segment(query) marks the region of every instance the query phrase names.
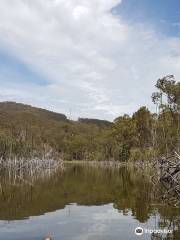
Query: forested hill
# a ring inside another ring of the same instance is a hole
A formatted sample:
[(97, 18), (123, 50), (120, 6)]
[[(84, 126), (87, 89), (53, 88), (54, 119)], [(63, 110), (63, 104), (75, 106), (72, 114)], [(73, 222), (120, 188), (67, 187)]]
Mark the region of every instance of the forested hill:
[(43, 109), (34, 107), (20, 103), (12, 102), (0, 102), (0, 113), (1, 115), (4, 114), (8, 117), (9, 116), (13, 116), (14, 119), (17, 115), (25, 115), (37, 118), (50, 119), (60, 121), (67, 121), (67, 119), (66, 115), (59, 113), (57, 113)]
[(90, 157), (93, 151), (93, 145), (103, 131), (113, 124), (107, 121), (96, 119), (85, 119), (81, 118), (76, 121), (69, 120), (64, 114), (54, 112), (39, 108), (34, 107), (20, 103), (10, 102), (0, 102), (0, 158), (7, 158), (11, 155), (20, 157), (33, 156), (37, 156), (41, 157), (46, 155), (49, 151), (56, 153), (60, 158), (73, 159), (80, 159)]
[(109, 160), (124, 161), (149, 160), (160, 155), (170, 155), (175, 151), (180, 152), (180, 82), (176, 82), (173, 75), (169, 75), (157, 81), (156, 86), (157, 92), (152, 93), (152, 101), (156, 104), (157, 112), (152, 114), (145, 106), (141, 107), (130, 116), (126, 114), (115, 119), (112, 123), (104, 120), (80, 118), (76, 121), (69, 120), (64, 114), (56, 113), (46, 110), (12, 102), (6, 102), (0, 103), (0, 160), (15, 157), (33, 157), (38, 156), (39, 158), (46, 157), (50, 152), (62, 159), (69, 160)]
[[(32, 118), (40, 119), (45, 121), (48, 120), (62, 121), (67, 122), (76, 123), (76, 121), (70, 121), (65, 114), (59, 113), (44, 109), (35, 107), (21, 103), (11, 102), (5, 101), (7, 102), (0, 102), (0, 117), (6, 116), (7, 118), (9, 117), (13, 117), (13, 119), (19, 116), (26, 116)], [(111, 126), (112, 124), (112, 122), (105, 120), (96, 119), (88, 118), (79, 118), (77, 122), (89, 124), (94, 124), (100, 126)]]
[(107, 126), (112, 126), (112, 122), (110, 122), (106, 120), (93, 119), (85, 118), (79, 118), (78, 121), (82, 123), (90, 124), (94, 124), (100, 126), (106, 126), (109, 127)]

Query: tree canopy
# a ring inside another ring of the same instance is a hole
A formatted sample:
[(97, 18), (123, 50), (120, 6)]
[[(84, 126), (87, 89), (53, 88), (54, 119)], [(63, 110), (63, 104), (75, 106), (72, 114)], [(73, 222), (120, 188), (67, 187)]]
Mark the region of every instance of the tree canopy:
[(58, 158), (66, 160), (99, 160), (130, 161), (142, 160), (149, 161), (155, 157), (163, 154), (167, 155), (180, 150), (180, 82), (175, 81), (174, 75), (169, 75), (157, 80), (156, 86), (157, 92), (152, 93), (152, 101), (157, 105), (157, 113), (151, 113), (145, 105), (141, 107), (130, 116), (126, 114), (117, 118), (112, 122), (104, 120), (94, 119), (80, 118), (76, 121), (69, 120), (65, 115), (27, 105), (11, 102), (0, 102), (0, 158), (5, 159), (16, 156), (19, 157), (32, 157), (36, 156), (41, 158), (47, 156), (49, 152), (53, 153)]

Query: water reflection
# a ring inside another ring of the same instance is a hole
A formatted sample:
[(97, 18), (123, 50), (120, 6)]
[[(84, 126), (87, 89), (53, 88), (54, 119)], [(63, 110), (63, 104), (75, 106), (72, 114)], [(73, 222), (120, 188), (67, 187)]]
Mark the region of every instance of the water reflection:
[[(37, 180), (37, 182), (33, 187), (26, 184), (10, 185), (5, 178), (1, 178), (0, 199), (0, 239), (11, 239), (13, 231), (14, 234), (12, 239), (15, 239), (15, 231), (19, 240), (24, 239), (40, 239), (41, 234), (47, 234), (53, 232), (55, 239), (86, 239), (119, 239), (119, 234), (123, 234), (125, 240), (132, 239), (136, 239), (134, 229), (139, 225), (146, 227), (150, 227), (154, 229), (165, 228), (173, 229), (173, 234), (164, 236), (150, 235), (140, 239), (179, 239), (180, 235), (179, 229), (180, 221), (180, 209), (168, 207), (164, 207), (160, 201), (155, 198), (152, 184), (146, 175), (135, 169), (124, 167), (117, 169), (103, 169), (87, 167), (79, 165), (68, 165), (66, 171), (47, 178)], [(36, 234), (29, 236), (27, 232), (26, 238), (24, 238), (23, 232), (36, 228)], [(42, 231), (49, 225), (49, 232)], [(83, 231), (86, 231), (95, 233), (92, 235)], [(56, 226), (63, 225), (62, 229)], [(59, 238), (60, 234), (64, 238)], [(60, 233), (57, 229), (61, 229)]]

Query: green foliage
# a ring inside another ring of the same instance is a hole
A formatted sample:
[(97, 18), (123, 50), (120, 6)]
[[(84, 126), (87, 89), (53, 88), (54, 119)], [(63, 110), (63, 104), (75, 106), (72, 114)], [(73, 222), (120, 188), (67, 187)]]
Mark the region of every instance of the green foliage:
[(159, 92), (153, 93), (152, 98), (153, 102), (157, 105), (158, 113), (159, 113), (158, 118), (155, 122), (156, 136), (155, 135), (156, 141), (156, 146), (160, 154), (166, 153), (167, 154), (171, 153), (173, 151), (180, 151), (180, 82), (176, 82), (174, 76), (172, 75), (168, 75), (157, 81), (156, 87), (158, 91)]
[(135, 148), (131, 149), (130, 159), (128, 159), (132, 162), (141, 161), (150, 161), (156, 157), (157, 155), (157, 153), (155, 149), (153, 148), (139, 149), (141, 148)]
[(79, 118), (78, 121), (82, 123), (90, 124), (94, 124), (100, 126), (110, 126), (113, 124), (111, 122), (104, 120), (95, 119), (83, 118)]
[(152, 114), (144, 105), (131, 116), (126, 115), (116, 118), (113, 123), (104, 120), (92, 119), (85, 119), (81, 118), (76, 121), (69, 121), (65, 115), (21, 104), (10, 102), (4, 102), (0, 103), (0, 158), (5, 159), (12, 156), (23, 157), (45, 157), (49, 155), (68, 160), (91, 160), (106, 161), (110, 160), (117, 161), (126, 161), (149, 160), (160, 154), (169, 154), (175, 151), (180, 151), (180, 83), (175, 81), (174, 77), (171, 75), (158, 80), (156, 86), (157, 92), (153, 93), (152, 98), (153, 102), (157, 105), (157, 114)]
[(152, 140), (151, 132), (152, 126), (152, 116), (149, 110), (145, 107), (141, 107), (138, 111), (133, 114), (133, 117), (132, 117), (135, 123), (136, 130), (137, 134), (137, 138), (138, 146), (141, 148), (145, 148), (149, 146), (151, 146)]
[[(167, 107), (172, 111), (180, 111), (180, 82), (177, 82), (177, 84), (173, 75), (168, 75), (158, 80), (156, 84), (156, 89), (157, 87), (158, 91), (159, 92), (153, 93), (152, 98), (153, 102), (157, 104), (159, 101), (160, 107)], [(166, 103), (164, 105), (163, 102), (163, 95), (165, 98)]]

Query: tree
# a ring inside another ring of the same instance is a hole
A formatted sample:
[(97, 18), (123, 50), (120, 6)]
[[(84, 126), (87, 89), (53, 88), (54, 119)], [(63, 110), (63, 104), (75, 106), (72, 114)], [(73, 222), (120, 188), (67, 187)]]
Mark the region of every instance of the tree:
[(158, 80), (155, 86), (158, 90), (159, 91), (152, 94), (152, 99), (155, 104), (158, 104), (161, 109), (166, 108), (168, 107), (171, 112), (179, 112), (180, 110), (180, 82), (176, 82), (174, 76), (172, 75), (168, 75)]
[(159, 149), (161, 153), (166, 152), (166, 155), (167, 154), (175, 150), (179, 150), (180, 140), (180, 86), (180, 82), (176, 82), (174, 76), (172, 75), (167, 75), (157, 81), (156, 85), (155, 85), (158, 91), (152, 94), (152, 100), (157, 106), (159, 111), (158, 112), (158, 119), (156, 125), (157, 131), (157, 141), (158, 149)]
[(138, 110), (138, 111), (134, 113), (132, 119), (134, 120), (136, 128), (137, 135), (138, 141), (138, 145), (140, 148), (144, 148), (150, 146), (152, 142), (152, 138), (151, 134), (152, 130), (152, 116), (149, 110), (144, 106)]

